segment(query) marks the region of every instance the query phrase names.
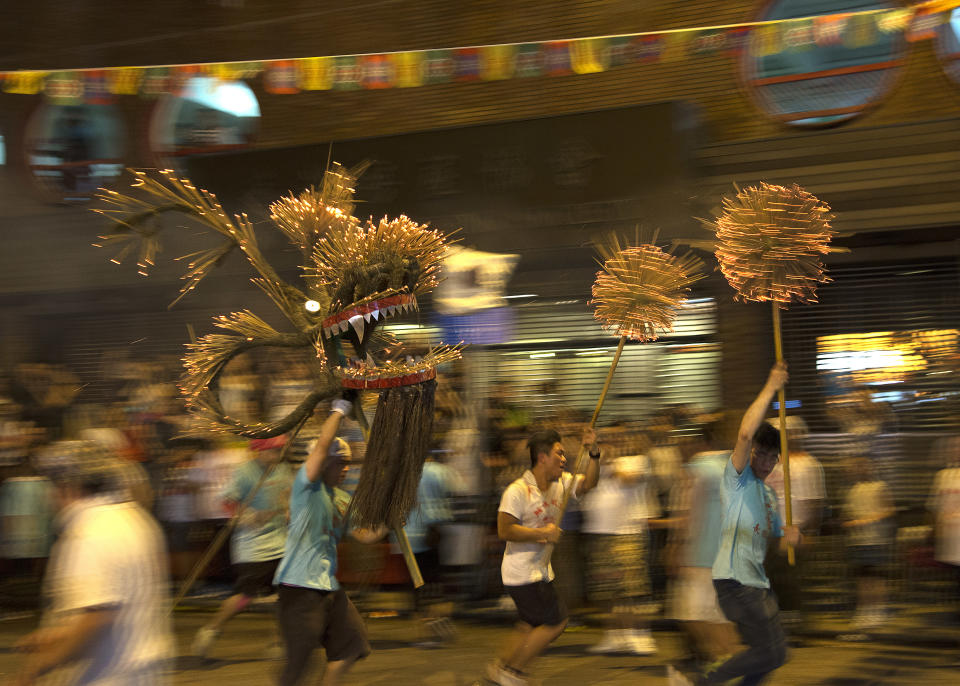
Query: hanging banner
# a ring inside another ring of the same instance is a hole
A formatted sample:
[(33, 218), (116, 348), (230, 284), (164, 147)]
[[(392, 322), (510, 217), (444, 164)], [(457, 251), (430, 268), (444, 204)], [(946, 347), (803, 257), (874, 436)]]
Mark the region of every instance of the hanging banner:
[(332, 88), (335, 90), (355, 90), (360, 88), (362, 83), (362, 70), (357, 56), (339, 56), (333, 58), (333, 69)]
[(868, 15), (854, 15), (849, 18), (844, 36), (844, 46), (855, 49), (874, 45), (877, 41), (878, 35), (875, 18)]
[(726, 32), (719, 30), (709, 30), (698, 33), (692, 37), (689, 47), (689, 54), (697, 56), (702, 56), (714, 54), (724, 50), (726, 42)]
[(651, 64), (660, 61), (662, 57), (665, 44), (664, 35), (650, 35), (639, 37), (632, 41), (633, 51), (633, 61), (640, 64)]
[(454, 62), (451, 50), (441, 49), (443, 50), (428, 50), (425, 54), (423, 64), (423, 83), (428, 85), (433, 84), (449, 83), (453, 77), (454, 71)]
[(764, 57), (780, 53), (782, 50), (782, 40), (780, 26), (779, 24), (767, 24), (756, 27), (751, 34), (751, 45), (750, 49), (751, 53), (757, 57)]
[(570, 59), (573, 71), (578, 74), (596, 73), (605, 71), (609, 68), (610, 56), (606, 39), (579, 39), (570, 42)]
[(361, 59), (362, 79), (362, 84), (365, 89), (378, 89), (393, 88), (395, 80), (394, 68), (391, 56), (385, 55), (366, 55)]
[(573, 73), (570, 57), (570, 41), (553, 41), (545, 44), (543, 53), (544, 59), (544, 69), (546, 73), (551, 76), (561, 76)]
[(28, 72), (12, 72), (6, 73), (3, 83), (4, 92), (13, 94), (36, 95), (42, 91), (48, 72), (34, 71)]
[(785, 50), (796, 52), (801, 52), (811, 49), (815, 45), (814, 22), (810, 19), (805, 18), (803, 19), (797, 19), (786, 23), (782, 33), (783, 39), (783, 46)]
[(143, 77), (141, 89), (141, 94), (148, 97), (158, 97), (168, 92), (170, 80), (170, 69), (163, 67), (147, 69)]
[(664, 34), (662, 49), (660, 56), (660, 61), (666, 63), (670, 63), (682, 61), (687, 58), (687, 50), (692, 37), (691, 33), (687, 32), (675, 32), (673, 33)]
[(454, 79), (459, 82), (464, 82), (477, 81), (481, 79), (481, 60), (479, 48), (465, 48), (459, 49), (455, 52), (455, 72)]
[[(264, 62), (239, 62), (235, 63), (225, 63), (209, 65), (206, 73), (222, 81), (235, 81), (253, 78), (261, 75), (264, 71)], [(296, 64), (302, 60), (292, 60)]]
[(292, 61), (277, 61), (267, 63), (264, 79), (264, 89), (270, 94), (294, 94), (300, 92), (299, 81), (300, 74), (296, 62)]
[(78, 105), (83, 103), (84, 93), (84, 85), (80, 75), (75, 72), (54, 72), (47, 77), (44, 86), (44, 93), (50, 102), (55, 105)]
[(299, 71), (299, 85), (301, 89), (309, 91), (318, 90), (328, 90), (332, 88), (333, 80), (333, 57), (316, 57), (297, 60), (297, 64)]
[(842, 13), (718, 27), (700, 27), (673, 31), (514, 44), (475, 46), (380, 54), (327, 56), (284, 60), (109, 68), (96, 70), (22, 71), (0, 73), (3, 93), (34, 95), (42, 92), (56, 100), (70, 99), (77, 79), (81, 82), (85, 102), (109, 103), (113, 96), (139, 94), (147, 98), (165, 94), (179, 95), (188, 79), (206, 74), (225, 82), (264, 76), (264, 89), (271, 94), (293, 94), (301, 91), (405, 88), (436, 84), (599, 73), (618, 66), (672, 62), (720, 53), (740, 53), (748, 43), (755, 58), (840, 45), (853, 49), (876, 45), (887, 35), (905, 30), (909, 41), (933, 39), (938, 29), (960, 5), (960, 0), (931, 0), (911, 7)]
[(122, 68), (120, 69), (113, 69), (108, 71), (108, 85), (110, 92), (116, 95), (134, 95), (138, 93), (140, 89), (141, 82), (145, 72), (143, 70), (134, 68)]
[(947, 19), (946, 13), (916, 15), (913, 19), (907, 37), (908, 41), (915, 42), (934, 39), (938, 28), (941, 24), (945, 23)]
[(405, 88), (421, 86), (424, 81), (423, 69), (424, 53), (420, 51), (408, 52), (398, 53), (393, 56), (393, 60), (395, 73), (395, 82), (397, 87)]
[(84, 91), (84, 100), (87, 104), (96, 105), (108, 105), (115, 102), (115, 97), (110, 88), (110, 83), (106, 70), (91, 70), (83, 73)]
[(734, 54), (738, 54), (745, 49), (750, 38), (751, 31), (751, 27), (736, 27), (727, 30), (726, 35), (726, 40), (724, 48), (728, 53)]
[(905, 31), (909, 26), (913, 13), (908, 9), (897, 9), (877, 15), (877, 27), (880, 32), (885, 34)]
[(488, 46), (480, 50), (482, 78), (487, 81), (508, 79), (514, 76), (516, 46), (510, 45)]
[(843, 15), (837, 15), (818, 17), (813, 18), (813, 36), (815, 44), (820, 47), (834, 45), (838, 45), (843, 42), (849, 16), (845, 14)]
[(543, 57), (541, 53), (541, 44), (537, 43), (529, 43), (518, 46), (516, 57), (516, 76), (522, 78), (542, 76), (543, 72)]

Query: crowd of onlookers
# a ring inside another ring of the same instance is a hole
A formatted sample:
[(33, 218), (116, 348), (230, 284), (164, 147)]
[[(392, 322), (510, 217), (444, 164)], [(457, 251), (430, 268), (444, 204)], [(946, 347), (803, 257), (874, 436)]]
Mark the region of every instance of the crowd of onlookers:
[[(35, 457), (49, 442), (64, 438), (92, 440), (123, 458), (137, 477), (137, 499), (153, 513), (165, 532), (173, 579), (184, 580), (231, 514), (222, 496), (236, 468), (254, 457), (248, 441), (226, 434), (190, 434), (191, 419), (177, 393), (174, 365), (130, 362), (100, 386), (93, 402), (84, 383), (61, 364), (23, 364), (0, 381), (0, 550), (5, 573), (38, 574), (55, 535), (47, 481), (35, 468)], [(652, 614), (673, 612), (680, 549), (696, 519), (697, 496), (694, 463), (705, 455), (722, 455), (732, 447), (734, 430), (726, 413), (678, 406), (663, 408), (651, 416), (604, 423), (598, 430), (603, 452), (600, 483), (588, 497), (569, 508), (560, 527), (565, 531), (554, 557), (558, 583), (570, 608), (600, 608), (608, 618), (607, 646), (642, 653), (656, 650), (647, 627)], [(801, 619), (815, 566), (828, 557), (846, 563), (851, 583), (852, 631), (880, 625), (890, 616), (890, 579), (905, 552), (896, 546), (899, 522), (895, 483), (912, 465), (894, 465), (879, 449), (881, 435), (890, 433), (889, 417), (866, 396), (854, 395), (835, 414), (838, 426), (828, 454), (820, 454), (801, 417), (788, 417), (792, 517), (810, 542), (796, 553), (796, 566), (774, 558), (767, 562), (786, 617)], [(430, 523), (430, 545), (436, 548), (445, 576), (444, 592), (465, 599), (490, 601), (500, 596), (499, 562), (503, 543), (496, 538), (496, 512), (501, 492), (527, 468), (526, 438), (540, 425), (549, 424), (565, 437), (570, 468), (575, 464), (583, 413), (532, 397), (528, 405), (506, 400), (503, 393), (481, 400), (462, 392), (463, 379), (451, 374), (443, 378), (438, 396), (431, 455), (450, 474), (442, 521)], [(220, 379), (219, 395), (226, 414), (244, 420), (277, 419), (297, 405), (311, 387), (306, 366), (286, 363), (257, 367), (239, 358)], [(928, 517), (908, 564), (919, 564), (930, 547), (944, 577), (960, 567), (960, 437), (942, 436), (932, 444), (940, 472), (929, 475)], [(383, 542), (377, 555), (346, 549), (341, 558), (342, 578), (365, 588), (406, 582), (396, 549)], [(356, 422), (345, 421), (344, 437), (353, 452), (344, 488), (351, 490), (362, 467), (363, 439)], [(208, 565), (198, 584), (231, 578), (227, 549)], [(303, 460), (312, 434), (309, 423), (288, 452), (288, 459)], [(767, 479), (786, 509), (782, 464)], [(368, 393), (363, 406), (372, 417), (376, 396)]]

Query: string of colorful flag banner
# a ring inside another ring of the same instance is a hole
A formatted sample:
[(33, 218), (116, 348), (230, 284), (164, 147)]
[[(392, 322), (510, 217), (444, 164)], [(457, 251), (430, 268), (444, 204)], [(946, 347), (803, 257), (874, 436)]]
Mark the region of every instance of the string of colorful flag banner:
[(5, 94), (43, 95), (58, 103), (108, 104), (121, 95), (151, 97), (180, 92), (189, 79), (202, 75), (228, 81), (262, 77), (264, 90), (273, 94), (293, 94), (306, 91), (406, 88), (438, 84), (598, 73), (629, 64), (668, 63), (720, 53), (738, 53), (746, 47), (756, 58), (838, 44), (851, 48), (868, 47), (888, 38), (890, 34), (902, 34), (910, 41), (931, 40), (959, 5), (960, 0), (938, 0), (907, 8), (864, 11), (719, 26), (574, 39), (369, 54), (344, 55), (257, 61), (54, 70), (23, 70), (0, 72), (0, 87)]

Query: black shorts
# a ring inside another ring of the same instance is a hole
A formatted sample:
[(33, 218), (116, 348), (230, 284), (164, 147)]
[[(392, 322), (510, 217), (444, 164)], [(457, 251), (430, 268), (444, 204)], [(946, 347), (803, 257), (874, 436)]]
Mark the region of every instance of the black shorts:
[(434, 548), (415, 554), (416, 561), (425, 585), (414, 589), (414, 603), (416, 611), (421, 611), (427, 606), (441, 602), (444, 597), (442, 574), (438, 551)]
[(365, 658), (371, 651), (364, 624), (357, 610), (343, 590), (323, 591), (280, 584), (278, 588), (280, 629), (287, 651), (287, 661), (302, 667), (312, 651), (319, 647), (324, 647), (328, 661)]
[(236, 564), (238, 578), (235, 587), (236, 592), (248, 597), (254, 597), (261, 594), (269, 594), (273, 592), (273, 579), (280, 562), (280, 559), (266, 561), (241, 563)]
[(556, 592), (553, 582), (541, 581), (521, 586), (504, 586), (516, 605), (520, 620), (533, 627), (544, 625), (555, 626), (562, 624), (568, 618), (568, 611), (563, 601)]

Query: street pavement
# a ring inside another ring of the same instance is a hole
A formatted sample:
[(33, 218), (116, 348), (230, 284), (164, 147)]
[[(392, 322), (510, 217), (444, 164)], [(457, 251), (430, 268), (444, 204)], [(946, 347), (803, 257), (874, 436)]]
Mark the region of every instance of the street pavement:
[[(510, 628), (509, 623), (458, 620), (459, 640), (449, 647), (430, 649), (416, 648), (412, 621), (401, 617), (367, 618), (374, 653), (353, 669), (345, 686), (470, 686), (479, 678), (483, 667)], [(772, 686), (800, 685), (849, 686), (856, 684), (960, 684), (957, 650), (925, 645), (870, 641), (854, 642), (808, 638), (803, 645), (792, 649), (790, 661), (769, 680)], [(187, 655), (194, 632), (211, 616), (208, 610), (177, 611), (174, 618), (180, 656), (172, 676), (175, 686), (210, 684), (221, 686), (272, 684), (281, 663), (266, 656), (276, 628), (270, 612), (247, 612), (231, 620), (205, 662)], [(680, 655), (680, 637), (672, 631), (655, 631), (659, 652), (651, 657), (588, 654), (587, 648), (599, 639), (600, 630), (589, 625), (569, 628), (532, 669), (545, 686), (619, 686), (629, 684), (666, 684), (665, 665)], [(14, 642), (36, 625), (37, 618), (32, 613), (0, 617), (0, 684), (14, 674), (20, 657), (11, 649)], [(313, 676), (304, 683), (315, 684), (323, 667), (319, 652)]]

